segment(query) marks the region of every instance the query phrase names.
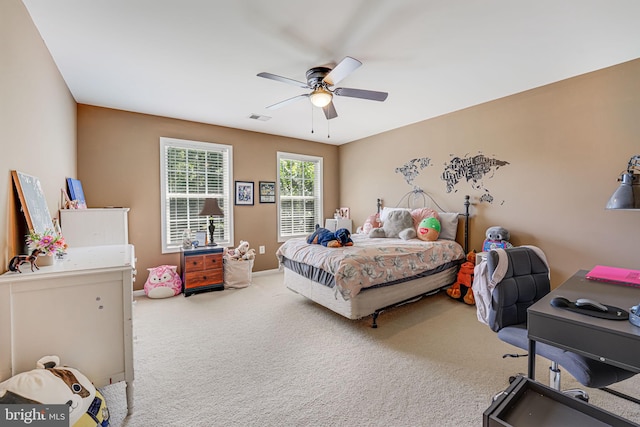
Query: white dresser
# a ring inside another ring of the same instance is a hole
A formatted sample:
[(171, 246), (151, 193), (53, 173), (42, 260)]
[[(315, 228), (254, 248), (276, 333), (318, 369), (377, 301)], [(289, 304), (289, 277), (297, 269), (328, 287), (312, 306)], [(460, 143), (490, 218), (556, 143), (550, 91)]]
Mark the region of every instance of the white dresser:
[(128, 244), (128, 214), (129, 208), (90, 208), (88, 209), (68, 209), (60, 210), (60, 214), (61, 230), (67, 244), (71, 247), (123, 244)]
[(334, 232), (339, 229), (346, 228), (352, 234), (352, 219), (325, 219), (325, 228), (330, 231)]
[(8, 272), (0, 276), (0, 381), (22, 372), (35, 369), (37, 360), (46, 355), (58, 355), (63, 364), (77, 369), (84, 374), (98, 387), (125, 380), (128, 410), (133, 408), (133, 383), (132, 296), (133, 276), (135, 272), (135, 255), (133, 245), (109, 245), (105, 246), (70, 247), (65, 258), (34, 272), (30, 271), (29, 264), (23, 264), (22, 273)]

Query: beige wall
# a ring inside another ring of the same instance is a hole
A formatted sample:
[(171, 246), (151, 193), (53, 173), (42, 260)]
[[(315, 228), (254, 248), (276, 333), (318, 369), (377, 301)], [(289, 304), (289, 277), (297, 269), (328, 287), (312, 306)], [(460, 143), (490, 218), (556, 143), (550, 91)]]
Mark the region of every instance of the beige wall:
[(65, 184), (65, 177), (76, 175), (76, 104), (21, 0), (1, 0), (0, 5), (0, 71), (0, 128), (2, 132), (0, 164), (2, 172), (0, 176), (0, 245), (4, 272), (10, 258), (23, 251), (24, 242), (25, 222), (16, 205), (10, 171), (16, 170), (38, 177), (41, 182), (51, 215), (57, 215), (61, 189)]
[[(414, 157), (430, 157), (434, 165), (422, 171), (415, 183), (435, 195), (437, 201), (449, 209), (461, 208), (464, 194), (470, 194), (474, 200), (471, 239), (472, 248), (480, 249), (487, 226), (502, 225), (511, 231), (513, 244), (536, 244), (545, 250), (551, 262), (553, 280), (556, 285), (578, 269), (603, 264), (640, 268), (640, 257), (634, 243), (640, 240), (640, 212), (607, 212), (603, 208), (630, 156), (640, 153), (640, 59), (388, 132), (339, 147), (177, 120), (81, 105), (77, 107), (27, 12), (20, 0), (0, 1), (0, 31), (2, 68), (0, 108), (4, 172), (0, 177), (0, 196), (6, 208), (0, 210), (0, 239), (5, 261), (15, 254), (23, 236), (15, 234), (17, 218), (10, 172), (14, 169), (40, 177), (51, 213), (58, 209), (59, 192), (66, 176), (76, 176), (83, 181), (89, 206), (121, 205), (130, 207), (130, 236), (137, 249), (140, 270), (163, 263), (178, 263), (178, 256), (160, 254), (158, 138), (162, 136), (215, 142), (234, 145), (234, 178), (253, 181), (276, 179), (275, 152), (279, 150), (325, 157), (325, 215), (329, 217), (336, 206), (350, 206), (356, 226), (375, 209), (375, 198), (382, 197), (387, 205), (394, 205), (411, 187), (393, 170)], [(463, 182), (454, 193), (447, 193), (439, 172), (452, 155), (472, 155), (479, 152), (511, 163), (483, 182), (495, 198), (494, 204), (478, 203), (481, 193)], [(257, 258), (255, 271), (276, 268), (276, 206), (257, 204), (253, 207), (235, 207), (235, 240), (248, 239), (254, 246), (265, 245), (268, 253)], [(147, 275), (141, 272), (135, 288), (140, 289)], [(76, 120), (78, 145), (76, 154)]]
[[(135, 245), (139, 272), (135, 288), (141, 289), (147, 277), (146, 269), (163, 264), (179, 265), (179, 254), (161, 254), (160, 179), (160, 163), (159, 142), (160, 136), (233, 145), (234, 180), (254, 181), (257, 189), (258, 181), (275, 181), (277, 176), (277, 150), (324, 157), (325, 216), (329, 216), (338, 205), (338, 148), (335, 146), (167, 118), (108, 109), (80, 104), (78, 108), (78, 176), (81, 181), (89, 207), (118, 206), (129, 207), (129, 230), (131, 243)], [(259, 204), (257, 198), (254, 206), (234, 206), (234, 230), (235, 246), (242, 240), (248, 240), (254, 249), (264, 244), (267, 253), (256, 256), (254, 271), (276, 269), (278, 265), (275, 253), (278, 246), (276, 204)]]
[[(535, 244), (545, 251), (550, 261), (554, 287), (579, 269), (589, 269), (598, 263), (640, 269), (640, 211), (605, 211), (604, 206), (617, 185), (616, 181), (631, 156), (640, 152), (640, 59), (631, 62), (549, 85), (344, 145), (340, 147), (341, 205), (350, 206), (355, 221), (360, 225), (375, 208), (375, 199), (381, 197), (387, 206), (394, 206), (411, 187), (394, 170), (413, 158), (430, 157), (433, 165), (423, 170), (414, 183), (434, 195), (438, 203), (451, 210), (461, 209), (465, 193), (472, 195), (471, 248), (481, 250), (485, 231), (491, 225), (501, 225), (510, 230), (513, 244)], [(478, 153), (510, 162), (482, 182), (496, 200), (491, 204), (477, 202), (482, 193), (465, 182), (457, 185), (457, 192), (446, 193), (445, 183), (440, 178), (444, 164), (454, 155), (462, 157)]]

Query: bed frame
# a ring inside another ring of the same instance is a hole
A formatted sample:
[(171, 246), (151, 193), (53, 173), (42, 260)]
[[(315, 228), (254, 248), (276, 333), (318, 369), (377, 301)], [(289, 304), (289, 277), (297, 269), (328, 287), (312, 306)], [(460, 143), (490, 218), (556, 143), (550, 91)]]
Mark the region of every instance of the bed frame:
[[(325, 286), (284, 267), (284, 282), (287, 288), (349, 319), (360, 319), (372, 314), (372, 328), (377, 328), (377, 318), (384, 311), (410, 303), (415, 302), (427, 296), (435, 294), (455, 282), (459, 266), (455, 266), (434, 274), (398, 284), (365, 289), (353, 298), (345, 300), (336, 294), (336, 289)], [(460, 214), (464, 219), (463, 245), (465, 253), (468, 253), (469, 223), (469, 209), (470, 205), (469, 196), (465, 195), (464, 213)], [(436, 206), (440, 208), (432, 198), (421, 190), (415, 190), (411, 193), (418, 193), (430, 198)], [(382, 201), (378, 198), (378, 209)]]

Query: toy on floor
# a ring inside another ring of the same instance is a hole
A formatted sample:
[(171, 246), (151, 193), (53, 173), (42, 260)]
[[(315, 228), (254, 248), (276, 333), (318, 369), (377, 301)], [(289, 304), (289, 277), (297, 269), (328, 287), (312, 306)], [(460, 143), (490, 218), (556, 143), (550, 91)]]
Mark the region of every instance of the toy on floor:
[(38, 257), (41, 252), (39, 249), (34, 249), (30, 255), (18, 255), (12, 258), (9, 263), (8, 270), (16, 272), (21, 273), (20, 266), (26, 263), (30, 263), (31, 267), (31, 271), (34, 271), (34, 266), (38, 271), (39, 269), (37, 262)]
[(350, 232), (344, 227), (333, 232), (325, 228), (318, 227), (307, 239), (307, 244), (319, 244), (324, 246), (333, 248), (347, 246), (352, 246), (353, 242), (350, 236)]
[(451, 287), (446, 290), (446, 293), (452, 298), (470, 305), (475, 305), (475, 300), (472, 289), (473, 280), (476, 256), (476, 253), (473, 251), (467, 254), (467, 261), (462, 264), (458, 273), (456, 282)]
[(485, 234), (486, 238), (483, 244), (483, 251), (486, 252), (490, 251), (493, 249), (502, 249), (511, 248), (514, 246), (509, 242), (510, 236), (509, 231), (502, 227), (498, 226), (492, 226), (487, 229)]
[(182, 281), (176, 270), (177, 270), (177, 266), (169, 265), (162, 265), (157, 267), (146, 269), (149, 271), (149, 275), (144, 285), (144, 293), (150, 298), (168, 298), (180, 294), (182, 290)]
[(36, 363), (36, 369), (18, 374), (0, 383), (0, 404), (67, 404), (69, 408), (69, 426), (78, 427), (109, 427), (109, 412), (105, 401), (102, 395), (84, 375), (74, 368), (60, 366), (59, 356), (45, 356)]
[(226, 249), (224, 255), (225, 258), (233, 260), (250, 260), (255, 259), (255, 249), (250, 248), (250, 244), (248, 241), (240, 240), (240, 244), (234, 249)]

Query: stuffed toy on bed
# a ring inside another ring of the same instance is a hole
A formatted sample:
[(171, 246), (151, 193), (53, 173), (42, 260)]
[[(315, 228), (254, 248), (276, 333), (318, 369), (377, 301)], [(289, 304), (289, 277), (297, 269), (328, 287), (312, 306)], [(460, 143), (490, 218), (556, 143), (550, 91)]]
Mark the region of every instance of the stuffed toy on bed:
[(400, 238), (406, 240), (414, 238), (417, 236), (412, 215), (408, 210), (392, 210), (387, 216), (383, 223), (382, 227), (372, 229), (369, 234), (369, 237), (374, 238)]
[(436, 241), (438, 238), (441, 230), (441, 226), (440, 222), (437, 218), (433, 217), (429, 217), (422, 219), (416, 230), (417, 236), (420, 240), (427, 241)]
[(18, 374), (0, 383), (0, 404), (45, 404), (65, 404), (69, 406), (68, 425), (75, 427), (109, 427), (109, 412), (103, 397), (84, 374), (73, 368), (60, 366), (60, 359), (56, 356), (46, 356), (37, 361), (36, 369)]
[(325, 228), (317, 228), (307, 239), (307, 244), (319, 244), (328, 247), (333, 247), (331, 248), (346, 246), (352, 246), (353, 242), (350, 236), (350, 232), (345, 228), (338, 229), (335, 233)]

